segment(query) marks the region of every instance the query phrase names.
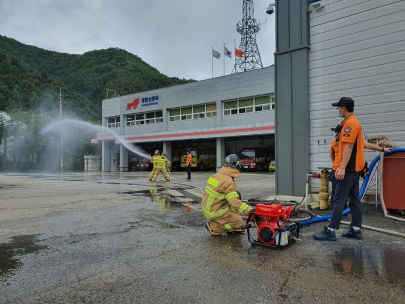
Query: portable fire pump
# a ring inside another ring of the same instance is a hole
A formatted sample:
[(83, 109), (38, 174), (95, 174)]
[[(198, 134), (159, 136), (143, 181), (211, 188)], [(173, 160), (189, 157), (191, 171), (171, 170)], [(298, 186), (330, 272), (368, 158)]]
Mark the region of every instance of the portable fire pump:
[[(283, 247), (298, 240), (300, 223), (299, 222), (311, 219), (313, 216), (312, 212), (306, 209), (297, 208), (299, 202), (295, 201), (290, 201), (282, 206), (280, 201), (274, 200), (249, 200), (248, 204), (254, 207), (246, 220), (246, 224), (241, 229), (246, 229), (247, 233), (248, 239), (251, 244), (270, 247)], [(305, 218), (291, 218), (291, 216), (302, 214), (300, 213), (305, 213), (309, 216)], [(252, 232), (253, 228), (257, 230), (257, 238), (254, 237)]]

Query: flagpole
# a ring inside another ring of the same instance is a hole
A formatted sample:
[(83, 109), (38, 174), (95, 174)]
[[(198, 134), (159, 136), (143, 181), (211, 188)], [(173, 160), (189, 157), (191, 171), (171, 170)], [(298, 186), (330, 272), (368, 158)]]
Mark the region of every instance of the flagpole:
[(234, 68), (235, 70), (234, 71), (236, 74), (236, 39), (234, 39), (234, 55), (235, 61)]
[(225, 42), (224, 45), (224, 49), (223, 64), (223, 74), (225, 77), (225, 55), (226, 57), (225, 53), (226, 55), (225, 46)]
[(212, 60), (212, 79), (213, 77), (213, 47), (212, 45), (212, 50), (211, 54)]

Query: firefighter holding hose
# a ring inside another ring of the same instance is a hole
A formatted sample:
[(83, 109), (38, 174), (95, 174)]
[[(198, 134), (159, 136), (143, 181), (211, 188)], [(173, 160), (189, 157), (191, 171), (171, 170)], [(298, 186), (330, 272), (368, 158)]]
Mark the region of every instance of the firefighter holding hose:
[(241, 176), (239, 171), (240, 165), (240, 160), (238, 156), (233, 153), (225, 158), (224, 163), (219, 172), (210, 177), (207, 182), (205, 192), (202, 201), (202, 208), (204, 215), (210, 221), (206, 223), (206, 228), (212, 236), (218, 236), (225, 232), (233, 232), (240, 233), (245, 231), (241, 228), (244, 224), (243, 220), (239, 214), (248, 215), (252, 208), (252, 207), (241, 201), (235, 185), (234, 178), (240, 178)]
[(159, 174), (160, 172), (164, 176), (167, 181), (170, 181), (170, 176), (167, 171), (166, 168), (167, 160), (166, 156), (160, 156), (160, 155), (156, 158), (154, 163), (156, 164), (155, 171), (153, 175), (152, 181), (154, 182), (156, 181)]
[[(165, 162), (165, 168), (167, 172), (166, 171), (166, 175), (167, 173), (166, 177), (164, 172), (163, 173), (163, 174), (165, 177), (168, 181), (171, 181), (170, 174), (170, 169), (171, 163), (168, 159), (165, 152), (163, 152), (161, 158), (163, 158)], [(167, 175), (168, 178), (166, 178)]]
[(156, 170), (157, 172), (158, 163), (160, 158), (160, 154), (159, 150), (155, 150), (155, 154), (154, 155), (151, 159), (151, 163), (153, 164), (153, 168), (151, 174), (150, 172), (149, 181), (153, 181), (153, 179), (156, 175), (156, 177), (154, 181), (156, 181), (157, 175)]

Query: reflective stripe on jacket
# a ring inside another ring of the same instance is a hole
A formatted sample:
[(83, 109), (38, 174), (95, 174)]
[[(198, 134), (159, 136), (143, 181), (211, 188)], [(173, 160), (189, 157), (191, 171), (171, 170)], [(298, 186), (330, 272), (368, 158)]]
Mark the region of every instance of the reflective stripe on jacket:
[(152, 157), (151, 160), (152, 165), (153, 163), (153, 168), (156, 169), (158, 168), (159, 158), (160, 160), (160, 155), (156, 155)]
[(171, 163), (170, 162), (167, 158), (166, 156), (161, 156), (162, 160), (163, 158), (165, 162), (165, 168), (168, 167), (170, 167)]
[(239, 212), (238, 213), (247, 215), (252, 208), (248, 205), (240, 200), (238, 193), (236, 191), (236, 186), (232, 178), (235, 177), (240, 177), (240, 173), (237, 169), (226, 166), (223, 166), (218, 173), (210, 177), (207, 183), (202, 201), (202, 209), (205, 217), (209, 219), (222, 216), (230, 210)]

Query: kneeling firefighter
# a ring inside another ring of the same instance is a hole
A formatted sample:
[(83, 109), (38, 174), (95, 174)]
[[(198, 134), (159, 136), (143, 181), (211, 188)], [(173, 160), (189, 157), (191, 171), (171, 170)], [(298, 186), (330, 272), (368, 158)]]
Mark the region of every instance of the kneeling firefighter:
[(208, 179), (204, 195), (202, 201), (202, 208), (204, 215), (209, 221), (206, 225), (207, 230), (214, 236), (218, 236), (225, 232), (244, 232), (241, 228), (245, 223), (239, 214), (248, 215), (252, 207), (241, 201), (235, 185), (234, 178), (240, 178), (241, 176), (239, 171), (240, 165), (240, 160), (238, 156), (233, 153), (225, 158), (224, 164), (221, 168), (219, 172), (212, 176)]

